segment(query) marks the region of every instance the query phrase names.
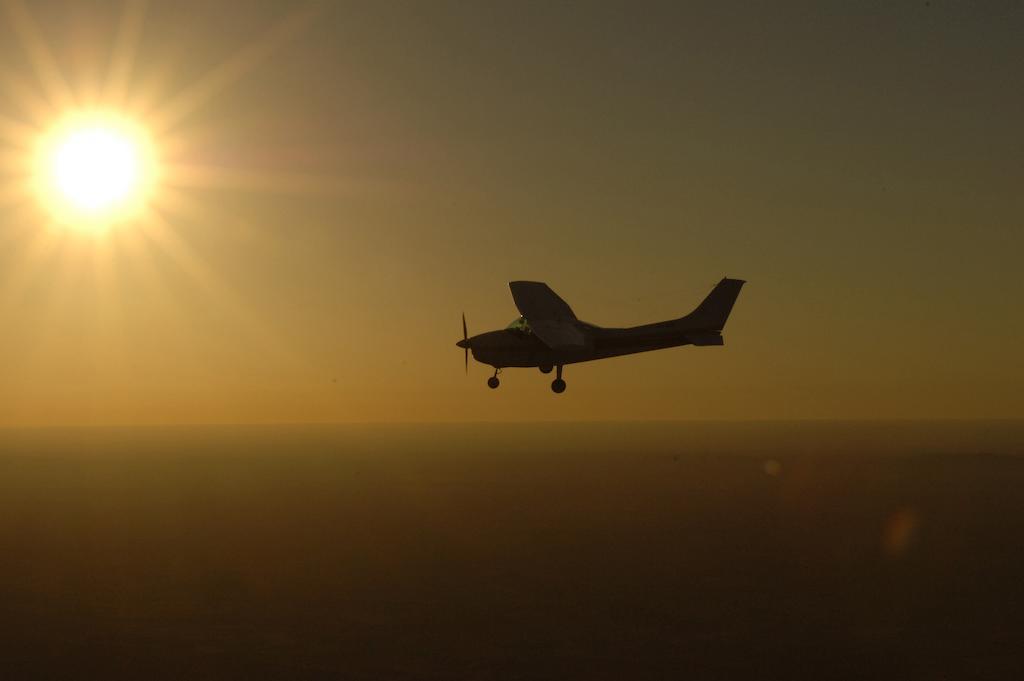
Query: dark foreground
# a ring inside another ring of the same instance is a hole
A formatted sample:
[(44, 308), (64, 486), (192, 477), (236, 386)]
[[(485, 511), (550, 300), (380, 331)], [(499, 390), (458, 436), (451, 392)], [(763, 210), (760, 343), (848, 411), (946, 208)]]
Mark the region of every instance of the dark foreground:
[(0, 675), (4, 678), (301, 678), (329, 676), (342, 679), (835, 679), (1016, 679), (1024, 665), (1024, 424), (1003, 422), (966, 424), (748, 424), (179, 429), (173, 430), (0, 432)]

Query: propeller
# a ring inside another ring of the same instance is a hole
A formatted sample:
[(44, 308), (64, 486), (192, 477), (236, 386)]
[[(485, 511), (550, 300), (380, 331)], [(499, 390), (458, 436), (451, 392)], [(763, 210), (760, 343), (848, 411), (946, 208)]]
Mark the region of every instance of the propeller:
[(469, 353), (468, 334), (466, 320), (464, 312), (463, 311), (462, 318), (463, 336), (464, 336), (463, 340), (465, 344), (464, 346), (465, 362), (465, 373), (468, 374), (468, 359)]

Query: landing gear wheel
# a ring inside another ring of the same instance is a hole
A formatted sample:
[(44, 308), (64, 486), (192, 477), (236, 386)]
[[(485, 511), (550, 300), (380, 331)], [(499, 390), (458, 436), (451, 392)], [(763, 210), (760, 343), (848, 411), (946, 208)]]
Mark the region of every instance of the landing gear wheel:
[(494, 389), (498, 388), (500, 382), (497, 376), (493, 376), (487, 379), (487, 384), (489, 388)]
[(559, 364), (557, 367), (556, 379), (551, 383), (551, 390), (557, 394), (563, 393), (566, 388), (566, 382), (562, 379), (563, 365)]
[(553, 369), (553, 365), (541, 365), (540, 364), (539, 369), (541, 373), (546, 374), (550, 373)]

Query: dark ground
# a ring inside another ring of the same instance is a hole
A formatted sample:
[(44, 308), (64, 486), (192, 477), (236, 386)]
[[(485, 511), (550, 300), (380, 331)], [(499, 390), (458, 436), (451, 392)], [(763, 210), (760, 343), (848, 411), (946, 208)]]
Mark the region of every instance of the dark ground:
[(545, 679), (1012, 679), (1024, 671), (1024, 422), (855, 424), (851, 423), (444, 426), (37, 431), (0, 431), (0, 672), (2, 678), (142, 678)]

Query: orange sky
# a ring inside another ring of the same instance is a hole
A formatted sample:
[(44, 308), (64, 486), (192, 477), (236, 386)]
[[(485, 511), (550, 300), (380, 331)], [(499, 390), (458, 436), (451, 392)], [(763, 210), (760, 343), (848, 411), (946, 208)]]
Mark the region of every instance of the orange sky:
[[(821, 418), (1024, 417), (1024, 322), (1019, 258), (1024, 250), (1022, 43), (1024, 11), (1014, 4), (853, 8), (844, 3), (769, 6), (588, 4), (586, 11), (506, 3), (485, 9), (454, 3), (345, 7), (329, 2), (298, 15), (289, 3), (258, 3), (241, 11), (208, 3), (31, 3), (0, 21), (0, 161), (8, 190), (23, 179), (27, 130), (43, 132), (68, 107), (96, 103), (137, 113), (172, 172), (157, 193), (153, 219), (122, 224), (101, 236), (50, 226), (45, 212), (5, 190), (0, 206), (0, 426), (119, 423), (700, 418)], [(463, 376), (459, 316), (465, 310), (471, 334), (503, 326), (517, 315), (505, 283), (512, 279), (546, 280), (587, 322), (624, 326), (683, 315), (725, 275), (748, 280), (727, 327), (725, 348), (684, 348), (567, 367), (568, 392), (556, 397), (536, 370), (507, 370), (497, 392), (484, 387), (489, 368), (476, 364)]]

